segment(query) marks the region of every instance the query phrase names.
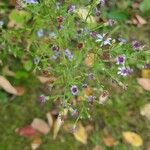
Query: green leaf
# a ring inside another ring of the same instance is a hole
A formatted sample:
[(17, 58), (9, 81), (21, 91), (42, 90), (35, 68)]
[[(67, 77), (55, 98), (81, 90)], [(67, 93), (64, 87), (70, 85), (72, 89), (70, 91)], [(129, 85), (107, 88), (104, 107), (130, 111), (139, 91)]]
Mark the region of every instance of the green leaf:
[(150, 12), (150, 1), (148, 0), (144, 0), (140, 5), (140, 9), (143, 13)]
[(30, 71), (32, 69), (33, 65), (32, 61), (30, 60), (26, 61), (24, 64), (24, 68), (28, 71)]
[(119, 21), (126, 21), (128, 18), (129, 14), (126, 12), (119, 10), (113, 10), (111, 11), (107, 14), (106, 14), (109, 19), (113, 19)]

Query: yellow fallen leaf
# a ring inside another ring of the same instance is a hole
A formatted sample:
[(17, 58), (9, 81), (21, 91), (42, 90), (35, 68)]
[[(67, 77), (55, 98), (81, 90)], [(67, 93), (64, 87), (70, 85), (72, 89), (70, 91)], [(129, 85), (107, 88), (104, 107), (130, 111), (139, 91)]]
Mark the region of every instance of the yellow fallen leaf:
[(17, 95), (19, 93), (17, 91), (5, 77), (1, 76), (0, 77), (0, 87), (2, 88), (7, 92), (11, 94)]
[(146, 104), (145, 103), (144, 107), (141, 108), (140, 113), (143, 117), (144, 115), (149, 121), (150, 119), (150, 103)]
[(137, 134), (133, 132), (127, 131), (122, 133), (123, 138), (125, 141), (126, 142), (130, 144), (135, 147), (139, 147), (139, 146), (143, 145), (143, 141), (140, 135)]
[(84, 144), (87, 144), (87, 138), (88, 138), (86, 130), (84, 126), (79, 122), (76, 127), (75, 132), (73, 133), (76, 140)]
[[(80, 18), (82, 18), (85, 21), (86, 20), (87, 21), (87, 23), (96, 23), (96, 19), (91, 15), (88, 14), (88, 10), (86, 8), (80, 8), (76, 11)], [(88, 16), (88, 19), (87, 16)], [(88, 15), (89, 15), (89, 16)], [(86, 20), (87, 19), (87, 20)]]
[(64, 116), (66, 116), (68, 112), (68, 109), (64, 109), (64, 111), (59, 114), (56, 121), (54, 125), (54, 128), (53, 139), (57, 139), (56, 138), (61, 127), (64, 122), (63, 117)]
[(37, 138), (33, 139), (33, 140), (31, 144), (31, 148), (32, 150), (36, 150), (41, 144), (42, 142), (41, 138)]
[(148, 91), (150, 91), (150, 79), (144, 78), (138, 78), (137, 80), (140, 86), (144, 89)]
[(142, 72), (142, 77), (145, 78), (150, 78), (150, 69), (143, 69)]
[(85, 59), (85, 62), (86, 66), (91, 67), (93, 66), (94, 62), (94, 54), (93, 53), (89, 53)]

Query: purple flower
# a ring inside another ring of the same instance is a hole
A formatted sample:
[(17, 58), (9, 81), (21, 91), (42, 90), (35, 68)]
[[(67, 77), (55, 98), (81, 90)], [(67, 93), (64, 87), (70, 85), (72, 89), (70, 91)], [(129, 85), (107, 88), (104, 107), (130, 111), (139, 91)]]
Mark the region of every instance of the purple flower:
[(44, 36), (44, 30), (43, 29), (39, 29), (37, 32), (37, 36), (40, 38)]
[(46, 97), (44, 95), (40, 95), (38, 98), (38, 102), (41, 104), (45, 103), (46, 101)]
[(133, 49), (136, 50), (141, 50), (141, 46), (139, 42), (135, 41), (133, 41), (132, 44)]
[(71, 62), (73, 58), (73, 56), (69, 49), (66, 49), (65, 51), (65, 55)]
[(78, 93), (78, 87), (75, 85), (73, 85), (70, 90), (71, 90), (71, 92), (75, 97)]
[(150, 69), (150, 64), (145, 64), (144, 67), (146, 69)]
[(53, 44), (52, 49), (54, 52), (59, 51), (59, 46), (55, 45), (54, 46)]
[(36, 0), (26, 0), (25, 2), (29, 4), (37, 4), (39, 2)]
[(123, 76), (127, 76), (133, 72), (133, 69), (132, 69), (128, 67), (122, 66), (124, 67), (119, 67), (118, 70), (118, 74), (122, 75)]
[(78, 116), (78, 111), (79, 110), (75, 109), (71, 112), (71, 116), (75, 118), (76, 117)]
[(75, 10), (75, 5), (71, 5), (69, 6), (67, 11), (69, 12), (67, 13), (73, 13)]
[(100, 2), (101, 6), (105, 6), (106, 2), (106, 0), (100, 0)]
[(121, 55), (117, 56), (116, 60), (116, 64), (121, 65), (123, 65), (125, 62), (125, 55)]

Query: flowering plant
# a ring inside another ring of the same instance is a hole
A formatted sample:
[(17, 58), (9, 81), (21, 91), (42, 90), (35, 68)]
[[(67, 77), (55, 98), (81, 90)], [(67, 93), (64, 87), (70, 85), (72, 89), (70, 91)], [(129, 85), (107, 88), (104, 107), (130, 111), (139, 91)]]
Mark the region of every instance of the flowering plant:
[(70, 0), (66, 2), (62, 1), (48, 0), (39, 1), (35, 0), (27, 0), (25, 1), (18, 1), (17, 5), (19, 9), (14, 10), (10, 13), (9, 18), (8, 28), (4, 29), (5, 22), (0, 21), (0, 31), (2, 36), (0, 38), (1, 43), (0, 48), (0, 54), (5, 54), (1, 57), (1, 61), (6, 63), (12, 55), (15, 59), (19, 59), (23, 65), (24, 69), (30, 72), (32, 71), (37, 75), (41, 74), (49, 78), (54, 77), (54, 81), (47, 84), (51, 86), (51, 89), (49, 95), (40, 95), (38, 101), (43, 104), (53, 100), (59, 107), (62, 112), (64, 108), (68, 110), (72, 117), (76, 118), (76, 122), (79, 118), (90, 117), (90, 108), (94, 105), (106, 104), (109, 98), (109, 94), (111, 91), (105, 84), (105, 80), (118, 85), (123, 89), (127, 89), (125, 82), (128, 76), (132, 75), (137, 68), (142, 68), (148, 61), (146, 54), (148, 52), (136, 41), (129, 42), (121, 37), (115, 37), (113, 34), (113, 23), (111, 20), (101, 23), (98, 16), (103, 15), (102, 11), (106, 1), (88, 1), (83, 3), (82, 1)]

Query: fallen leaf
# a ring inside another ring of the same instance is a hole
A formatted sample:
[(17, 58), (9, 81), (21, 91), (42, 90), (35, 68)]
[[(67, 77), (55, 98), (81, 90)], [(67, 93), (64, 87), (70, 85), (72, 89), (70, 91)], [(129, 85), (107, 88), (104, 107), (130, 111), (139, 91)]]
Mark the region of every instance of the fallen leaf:
[(32, 150), (36, 150), (41, 144), (42, 142), (41, 138), (34, 138), (31, 144), (31, 148)]
[(145, 78), (150, 78), (150, 69), (143, 69), (142, 72), (142, 77)]
[(93, 53), (89, 53), (85, 59), (85, 65), (89, 67), (92, 67), (94, 63), (94, 54)]
[(133, 132), (127, 131), (122, 133), (123, 138), (125, 141), (126, 142), (130, 144), (135, 147), (139, 147), (139, 146), (143, 145), (143, 141), (141, 137), (139, 137), (141, 136)]
[(57, 139), (56, 138), (61, 127), (64, 122), (63, 118), (62, 117), (67, 115), (68, 111), (68, 109), (64, 109), (64, 111), (59, 114), (56, 121), (54, 125), (54, 128), (53, 139)]
[(138, 78), (137, 80), (140, 86), (144, 89), (148, 91), (150, 91), (150, 79), (144, 78)]
[(0, 87), (1, 87), (7, 92), (11, 94), (17, 95), (18, 94), (17, 90), (13, 87), (7, 79), (2, 76), (0, 76)]
[(145, 103), (144, 107), (141, 108), (140, 113), (143, 117), (144, 115), (149, 121), (150, 119), (150, 103), (146, 104)]
[(49, 125), (44, 121), (42, 119), (36, 118), (35, 118), (31, 124), (32, 127), (36, 130), (45, 135), (49, 133), (50, 129)]
[(135, 16), (138, 21), (138, 22), (140, 25), (144, 25), (148, 22), (146, 20), (139, 15), (136, 14)]
[(46, 115), (48, 120), (48, 122), (50, 129), (52, 128), (53, 124), (53, 118), (51, 113), (49, 111)]
[(57, 78), (50, 76), (52, 77), (39, 76), (37, 77), (42, 84), (51, 83), (57, 80), (55, 79)]
[(39, 132), (32, 127), (31, 125), (27, 125), (27, 126), (21, 128), (17, 128), (16, 131), (17, 134), (21, 136), (28, 137), (32, 137), (39, 136)]
[(111, 147), (117, 145), (118, 143), (112, 136), (108, 136), (104, 138), (103, 139), (103, 140), (106, 146)]
[(87, 139), (88, 137), (85, 127), (79, 122), (77, 125), (75, 130), (74, 133), (73, 133), (76, 140), (84, 144), (87, 144)]

